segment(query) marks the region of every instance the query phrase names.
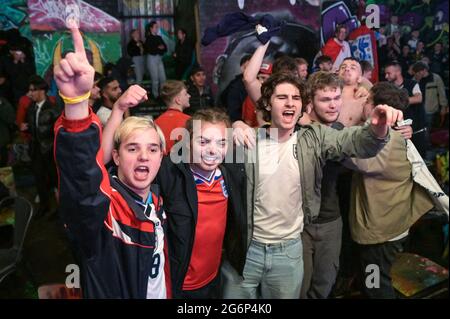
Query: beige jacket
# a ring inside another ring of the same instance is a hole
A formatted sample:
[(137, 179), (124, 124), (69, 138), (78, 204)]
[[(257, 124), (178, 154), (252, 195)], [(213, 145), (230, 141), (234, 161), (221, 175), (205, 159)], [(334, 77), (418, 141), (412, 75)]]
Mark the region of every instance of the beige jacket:
[(406, 140), (398, 133), (392, 130), (390, 142), (380, 151), (376, 157), (368, 159), (352, 159), (351, 161), (359, 172), (355, 173), (353, 177), (351, 206), (349, 220), (352, 238), (359, 244), (374, 244), (386, 242), (408, 230), (420, 217), (433, 208), (433, 203), (425, 189), (413, 182), (411, 171), (411, 165), (407, 157)]

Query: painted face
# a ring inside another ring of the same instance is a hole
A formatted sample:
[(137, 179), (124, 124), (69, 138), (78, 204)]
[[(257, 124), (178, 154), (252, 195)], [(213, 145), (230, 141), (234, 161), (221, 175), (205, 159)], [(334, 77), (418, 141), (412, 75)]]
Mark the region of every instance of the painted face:
[(313, 109), (312, 111), (316, 116), (320, 123), (325, 124), (331, 124), (336, 121), (339, 115), (340, 110), (342, 106), (342, 93), (340, 88), (326, 87), (324, 89), (320, 89), (315, 91), (313, 101)]
[(341, 65), (338, 72), (340, 78), (342, 78), (346, 86), (347, 85), (355, 85), (359, 83), (361, 79), (362, 72), (360, 64), (356, 61), (350, 60), (345, 60)]
[(184, 87), (181, 92), (178, 94), (176, 98), (178, 98), (178, 103), (184, 108), (186, 108), (190, 106), (189, 99), (190, 99), (190, 95), (188, 94), (186, 89)]
[(306, 64), (302, 64), (297, 66), (297, 69), (299, 76), (302, 80), (306, 80), (308, 73), (308, 69)]
[(297, 121), (301, 114), (302, 102), (300, 92), (298, 88), (292, 84), (288, 83), (282, 83), (277, 85), (270, 99), (270, 105), (266, 109), (271, 112), (271, 116), (272, 122), (271, 127), (281, 130), (293, 130)]
[(113, 82), (108, 83), (103, 92), (102, 95), (107, 98), (112, 102), (114, 103), (120, 97), (122, 93), (122, 91), (117, 80), (111, 81)]
[(395, 82), (397, 79), (399, 74), (399, 70), (397, 67), (393, 66), (390, 66), (385, 69), (385, 79), (390, 82)]
[(211, 172), (217, 168), (219, 164), (223, 162), (226, 154), (228, 145), (227, 128), (226, 124), (222, 122), (218, 123), (203, 122), (199, 124), (199, 129), (196, 129), (196, 123), (194, 123), (194, 130), (191, 143), (192, 147), (193, 165), (195, 169), (205, 173)]
[(193, 81), (194, 85), (198, 87), (202, 87), (205, 86), (206, 76), (204, 72), (205, 71), (201, 71), (197, 72), (191, 76), (191, 80)]
[(141, 196), (145, 200), (148, 195), (150, 185), (159, 170), (163, 154), (160, 147), (160, 139), (155, 129), (151, 128), (145, 129), (138, 129), (134, 131), (122, 141), (119, 150), (113, 150), (113, 160), (118, 167), (118, 176), (121, 181), (137, 194)]

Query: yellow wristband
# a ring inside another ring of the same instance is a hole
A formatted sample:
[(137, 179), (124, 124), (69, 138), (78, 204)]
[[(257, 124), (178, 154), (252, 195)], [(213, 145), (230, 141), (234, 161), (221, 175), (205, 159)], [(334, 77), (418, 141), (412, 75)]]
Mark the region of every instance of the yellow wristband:
[(64, 96), (60, 91), (59, 93), (60, 97), (62, 98), (65, 104), (77, 104), (89, 98), (91, 93), (89, 90), (88, 92), (80, 96), (76, 97), (68, 97)]

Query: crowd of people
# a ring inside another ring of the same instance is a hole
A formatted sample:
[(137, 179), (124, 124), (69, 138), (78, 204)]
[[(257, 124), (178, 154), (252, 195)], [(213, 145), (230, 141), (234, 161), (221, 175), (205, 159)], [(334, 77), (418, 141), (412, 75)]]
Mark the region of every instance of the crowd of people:
[[(346, 39), (348, 32), (345, 26), (337, 26), (335, 36), (326, 43), (314, 61), (283, 55), (268, 61), (265, 55), (271, 42), (261, 43), (251, 55), (244, 55), (240, 61), (240, 72), (217, 97), (211, 89), (204, 69), (195, 62), (194, 46), (183, 29), (177, 31), (177, 45), (173, 56), (176, 60), (176, 79), (167, 79), (162, 57), (168, 51), (155, 22), (149, 23), (144, 42), (136, 29), (131, 31), (127, 52), (132, 61), (134, 80), (124, 85), (114, 72), (96, 73), (89, 63), (79, 29), (71, 27), (74, 49), (54, 66), (54, 80), (58, 89), (57, 97), (48, 96), (49, 83), (34, 73), (31, 52), (20, 37), (13, 36), (0, 66), (0, 104), (1, 164), (8, 163), (8, 147), (16, 130), (29, 146), (39, 203), (38, 218), (47, 214), (57, 186), (58, 212), (81, 270), (83, 295), (87, 298), (250, 298), (330, 298), (340, 269), (354, 267), (343, 258), (346, 235), (352, 240), (361, 292), (368, 298), (395, 298), (390, 272), (397, 253), (402, 251), (410, 229), (418, 219), (435, 207), (432, 196), (412, 179), (412, 167), (407, 155), (407, 139), (412, 141), (425, 160), (430, 156), (432, 130), (443, 125), (448, 114), (448, 75), (442, 66), (449, 62), (441, 43), (436, 43), (430, 52), (425, 52), (418, 30), (403, 34), (394, 17), (389, 25), (380, 29), (378, 38), (382, 81), (371, 84), (373, 65), (353, 58)], [(132, 109), (150, 98), (161, 100), (168, 109), (156, 118), (131, 116)], [(365, 286), (367, 265), (378, 265), (381, 277), (378, 288)], [(150, 92), (140, 87), (147, 71), (151, 82)]]

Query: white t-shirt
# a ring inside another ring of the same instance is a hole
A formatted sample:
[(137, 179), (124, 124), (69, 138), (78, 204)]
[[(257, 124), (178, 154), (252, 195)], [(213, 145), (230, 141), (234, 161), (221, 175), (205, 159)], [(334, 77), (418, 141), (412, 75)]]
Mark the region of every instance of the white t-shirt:
[(259, 242), (267, 244), (276, 243), (299, 238), (303, 227), (302, 194), (301, 196), (300, 174), (297, 156), (297, 133), (294, 133), (287, 142), (279, 143), (271, 139), (264, 139), (258, 142), (258, 164), (259, 168), (255, 196), (254, 228), (253, 239)]
[(98, 110), (96, 114), (99, 118), (101, 122), (103, 127), (105, 126), (112, 112), (112, 110), (104, 106), (101, 106)]

